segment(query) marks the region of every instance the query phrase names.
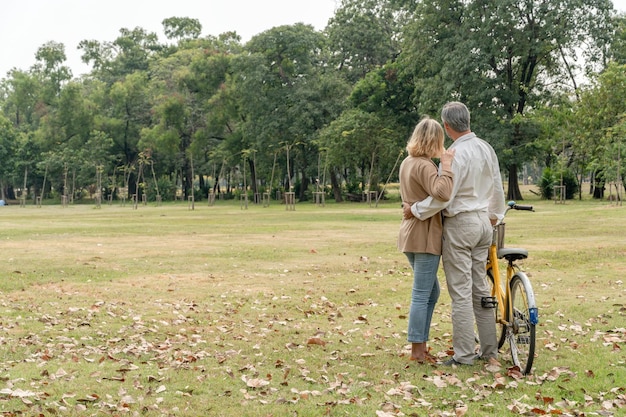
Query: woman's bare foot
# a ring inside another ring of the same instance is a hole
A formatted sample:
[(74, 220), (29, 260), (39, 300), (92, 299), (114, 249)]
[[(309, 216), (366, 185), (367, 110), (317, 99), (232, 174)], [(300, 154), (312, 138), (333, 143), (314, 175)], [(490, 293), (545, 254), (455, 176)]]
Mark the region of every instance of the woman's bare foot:
[(411, 353), (410, 360), (412, 361), (416, 361), (419, 363), (424, 363), (426, 360), (426, 344), (425, 342), (422, 342), (418, 343), (412, 343), (411, 346)]

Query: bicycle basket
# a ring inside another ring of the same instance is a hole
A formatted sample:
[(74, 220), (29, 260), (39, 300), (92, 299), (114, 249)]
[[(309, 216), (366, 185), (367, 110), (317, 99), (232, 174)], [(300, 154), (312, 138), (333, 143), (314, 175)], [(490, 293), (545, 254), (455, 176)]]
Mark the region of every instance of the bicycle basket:
[(502, 223), (497, 226), (496, 225), (497, 238), (496, 245), (497, 243), (497, 248), (498, 250), (504, 248), (505, 228), (505, 223)]

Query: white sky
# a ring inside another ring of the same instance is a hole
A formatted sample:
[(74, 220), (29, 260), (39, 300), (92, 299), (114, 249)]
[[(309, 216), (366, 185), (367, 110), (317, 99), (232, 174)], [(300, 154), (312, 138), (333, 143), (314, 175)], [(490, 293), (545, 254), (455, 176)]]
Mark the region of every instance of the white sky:
[[(161, 24), (163, 19), (171, 17), (188, 17), (198, 19), (203, 27), (202, 36), (219, 34), (228, 31), (236, 31), (245, 42), (255, 35), (276, 26), (301, 22), (312, 25), (318, 30), (324, 29), (340, 0), (0, 0), (0, 78), (4, 78), (11, 68), (27, 70), (35, 63), (35, 55), (38, 48), (47, 42), (52, 41), (64, 43), (68, 64), (75, 76), (88, 72), (90, 68), (80, 62), (80, 53), (77, 49), (79, 41), (86, 39), (104, 42), (116, 40), (121, 28), (133, 29), (138, 26), (157, 34), (162, 42), (166, 41)], [(617, 10), (626, 13), (626, 0), (612, 0)]]
[(7, 72), (13, 68), (27, 70), (36, 62), (35, 57), (38, 48), (49, 41), (64, 43), (68, 64), (75, 76), (88, 72), (89, 68), (80, 61), (81, 51), (77, 50), (78, 43), (83, 39), (96, 40), (103, 42), (116, 40), (121, 28), (133, 29), (139, 27), (157, 34), (161, 43), (166, 41), (161, 22), (168, 17), (186, 17), (198, 19), (202, 25), (202, 36), (211, 35), (216, 36), (227, 31), (236, 31), (245, 42), (255, 35), (276, 26), (294, 24), (300, 22), (313, 25), (316, 30), (324, 30), (330, 17), (334, 15), (336, 0), (0, 0), (0, 78), (6, 77)]

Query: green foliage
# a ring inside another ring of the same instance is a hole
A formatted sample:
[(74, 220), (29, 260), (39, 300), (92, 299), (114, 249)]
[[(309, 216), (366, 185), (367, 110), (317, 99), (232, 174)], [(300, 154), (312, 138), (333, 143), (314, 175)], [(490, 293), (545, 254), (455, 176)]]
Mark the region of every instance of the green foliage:
[(539, 182), (539, 186), (542, 198), (547, 199), (552, 199), (554, 196), (554, 186), (559, 186), (562, 184), (565, 188), (565, 199), (573, 199), (579, 190), (579, 185), (575, 174), (571, 170), (555, 171), (549, 168), (545, 168)]
[(579, 190), (579, 185), (575, 174), (571, 170), (567, 170), (563, 172), (563, 184), (566, 188), (565, 191), (565, 199), (573, 199)]
[(52, 105), (61, 92), (63, 84), (71, 79), (71, 71), (64, 63), (66, 59), (65, 48), (63, 44), (52, 41), (49, 41), (38, 48), (37, 52), (35, 55), (37, 62), (34, 68), (34, 72), (40, 76), (43, 80), (41, 93), (43, 101), (48, 105)]
[(334, 68), (338, 68), (340, 72), (350, 83), (354, 83), (363, 78), (369, 73), (392, 61), (401, 49), (401, 32), (408, 15), (400, 13), (389, 0), (343, 0), (330, 20), (325, 31), (328, 37), (329, 61)]
[[(10, 121), (5, 118), (1, 113), (0, 115), (0, 184), (6, 183), (10, 183), (14, 176), (15, 166), (16, 160), (14, 159), (15, 133)], [(6, 199), (5, 190), (3, 186), (0, 190), (0, 199)]]
[(160, 195), (163, 202), (168, 201), (174, 201), (176, 193), (176, 186), (169, 177), (163, 176), (158, 179), (156, 185), (153, 181), (149, 181), (146, 190), (147, 197), (149, 201), (156, 201), (157, 193), (158, 188), (158, 194)]
[(167, 18), (162, 21), (165, 35), (169, 39), (181, 40), (187, 38), (195, 39), (198, 38), (202, 30), (202, 26), (199, 20), (185, 17), (170, 17), (172, 18)]
[(376, 113), (370, 113), (355, 109), (345, 112), (320, 133), (320, 146), (327, 149), (329, 167), (335, 168), (335, 172), (343, 171), (342, 179), (345, 183), (348, 192), (357, 194), (368, 189), (376, 190), (380, 181), (387, 178), (407, 138), (398, 133), (403, 131), (397, 124), (395, 119), (382, 117)]
[(611, 45), (610, 52), (612, 57), (615, 62), (622, 65), (626, 64), (626, 15), (622, 14), (615, 17), (615, 33)]
[(543, 199), (550, 199), (553, 197), (555, 181), (556, 179), (554, 174), (550, 168), (545, 168), (538, 184), (540, 189), (541, 195)]
[[(36, 50), (35, 63), (28, 71), (12, 70), (0, 84), (0, 109), (12, 128), (1, 140), (3, 157), (2, 191), (21, 188), (25, 176), (27, 189), (37, 191), (45, 184), (47, 189), (89, 190), (94, 188), (94, 164), (101, 167), (108, 182), (134, 190), (140, 179), (141, 153), (149, 153), (156, 178), (167, 177), (182, 185), (184, 196), (193, 194), (195, 178), (219, 175), (228, 181), (236, 181), (228, 173), (240, 166), (244, 152), (248, 155), (247, 173), (253, 193), (268, 184), (271, 189), (298, 183), (299, 199), (305, 199), (312, 183), (324, 174), (338, 200), (347, 183), (351, 190), (378, 189), (387, 178), (395, 179), (394, 165), (414, 124), (424, 113), (436, 118), (444, 101), (460, 99), (470, 105), (474, 130), (494, 145), (504, 169), (517, 178), (516, 170), (527, 162), (573, 170), (580, 178), (591, 170), (605, 168), (607, 181), (618, 181), (624, 107), (623, 68), (607, 61), (623, 62), (624, 17), (612, 15), (609, 0), (522, 1), (341, 0), (323, 32), (301, 23), (276, 27), (258, 34), (245, 44), (235, 32), (204, 36), (198, 19), (174, 16), (161, 21), (167, 39), (161, 43), (156, 34), (141, 28), (122, 28), (114, 39), (102, 41), (83, 40), (79, 45), (83, 61), (92, 65), (91, 73), (74, 80), (65, 64), (65, 45), (50, 41)], [(574, 89), (583, 75), (595, 83)], [(583, 53), (585, 65), (573, 57)], [(517, 191), (510, 180), (508, 195)]]
[(553, 94), (562, 90), (550, 88), (550, 83), (566, 86), (576, 81), (575, 73), (583, 69), (574, 67), (581, 41), (587, 39), (585, 52), (592, 62), (603, 50), (604, 36), (597, 33), (595, 27), (606, 27), (610, 22), (611, 5), (609, 1), (583, 0), (562, 0), (556, 6), (553, 2), (535, 1), (523, 2), (514, 0), (498, 1), (453, 1), (427, 0), (419, 4), (417, 15), (407, 33), (407, 41), (410, 47), (404, 49), (400, 59), (406, 69), (412, 68), (416, 83), (417, 102), (422, 113), (437, 113), (445, 101), (460, 100), (466, 103), (472, 112), (473, 131), (493, 144), (495, 148), (509, 152), (503, 160), (510, 175), (508, 198), (519, 199), (517, 184), (517, 167), (534, 158), (533, 147), (528, 146), (536, 137), (537, 129), (522, 116), (550, 100)]
[(36, 129), (40, 120), (45, 114), (42, 110), (41, 98), (42, 80), (35, 74), (15, 70), (10, 73), (11, 77), (2, 82), (2, 95), (0, 99), (0, 107), (4, 115), (18, 129), (26, 131), (28, 130), (32, 131)]
[(408, 78), (398, 63), (388, 63), (368, 73), (363, 79), (356, 83), (350, 95), (349, 100), (351, 107), (392, 119), (400, 126), (406, 126), (405, 136), (409, 136), (416, 122), (420, 117), (413, 103), (412, 80)]

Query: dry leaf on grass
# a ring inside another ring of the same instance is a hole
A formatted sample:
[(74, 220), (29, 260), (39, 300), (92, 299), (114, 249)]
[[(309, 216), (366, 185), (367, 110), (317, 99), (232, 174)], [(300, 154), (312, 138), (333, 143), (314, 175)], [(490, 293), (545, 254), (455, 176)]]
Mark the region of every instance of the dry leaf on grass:
[(316, 345), (325, 346), (326, 344), (327, 343), (320, 338), (314, 337), (311, 338), (309, 338), (307, 342), (308, 345)]

